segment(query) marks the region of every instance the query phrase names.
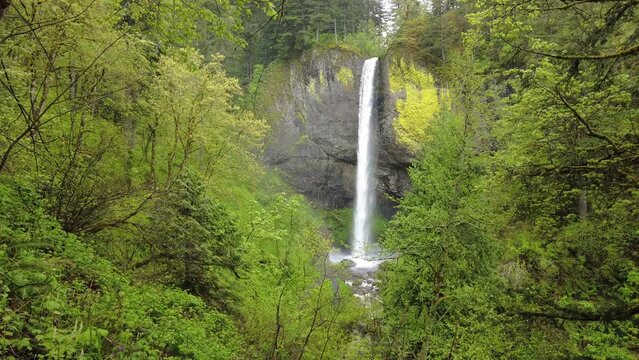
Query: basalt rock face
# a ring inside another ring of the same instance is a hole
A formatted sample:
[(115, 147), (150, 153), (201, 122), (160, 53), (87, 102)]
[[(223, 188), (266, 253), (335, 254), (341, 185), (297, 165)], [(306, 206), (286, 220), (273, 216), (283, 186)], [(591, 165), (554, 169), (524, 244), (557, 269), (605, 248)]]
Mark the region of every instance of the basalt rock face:
[[(396, 199), (401, 198), (410, 186), (410, 180), (408, 176), (408, 168), (412, 161), (410, 151), (396, 141), (396, 136), (393, 126), (393, 122), (398, 115), (395, 104), (401, 95), (391, 92), (389, 81), (389, 64), (384, 58), (379, 65), (378, 108), (378, 165), (377, 169), (378, 189), (382, 190), (384, 194)], [(389, 209), (383, 204), (395, 205), (392, 201), (385, 201), (380, 201), (381, 208), (384, 213), (389, 214)]]
[[(265, 81), (268, 92), (261, 95), (261, 103), (266, 104), (261, 111), (271, 118), (272, 130), (268, 137), (264, 160), (266, 164), (279, 169), (288, 183), (318, 205), (328, 208), (348, 207), (352, 205), (355, 192), (357, 155), (359, 86), (362, 66), (365, 59), (352, 52), (339, 49), (325, 49), (310, 51), (289, 64), (282, 65), (277, 77), (267, 73)], [(378, 146), (377, 180), (378, 184), (378, 204), (383, 213), (391, 214), (394, 205), (387, 195), (400, 198), (409, 186), (407, 171), (410, 160), (407, 150), (396, 143), (392, 125), (394, 117), (394, 99), (388, 90), (387, 65), (381, 60), (378, 69), (378, 114), (377, 118)]]

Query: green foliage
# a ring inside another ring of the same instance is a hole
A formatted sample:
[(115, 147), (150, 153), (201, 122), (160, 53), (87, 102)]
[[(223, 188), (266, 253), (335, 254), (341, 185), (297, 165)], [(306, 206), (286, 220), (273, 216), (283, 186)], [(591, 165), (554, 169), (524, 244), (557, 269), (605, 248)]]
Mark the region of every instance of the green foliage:
[[(327, 228), (334, 242), (333, 246), (340, 248), (346, 249), (350, 247), (350, 243), (352, 239), (353, 213), (353, 208), (341, 208), (343, 209), (321, 210), (319, 212), (321, 216), (323, 225)], [(376, 212), (373, 215), (373, 235), (376, 239), (384, 230), (388, 220), (380, 214)]]
[(400, 0), (396, 10), (396, 15), (398, 28), (389, 41), (390, 52), (397, 58), (405, 58), (427, 68), (432, 72), (439, 75), (439, 69), (445, 66), (451, 56), (463, 47), (462, 40), (462, 33), (467, 30), (466, 11), (465, 6), (456, 7), (439, 14), (433, 12), (434, 8), (428, 13), (422, 6), (413, 0)]
[(244, 161), (245, 170), (257, 167), (253, 158), (253, 152), (259, 149), (262, 138), (268, 128), (264, 122), (252, 114), (236, 111), (232, 104), (232, 99), (240, 90), (236, 79), (227, 77), (222, 67), (221, 60), (218, 56), (207, 62), (195, 49), (179, 49), (169, 56), (162, 57), (158, 65), (158, 73), (147, 96), (147, 101), (153, 112), (146, 129), (151, 145), (145, 148), (145, 157), (149, 159), (151, 175), (156, 186), (169, 186), (189, 165), (206, 174), (215, 173), (218, 177), (229, 173), (219, 169), (238, 166), (237, 162)]
[(389, 332), (400, 328), (401, 335), (392, 340), (389, 355), (401, 358), (417, 355), (442, 358), (459, 338), (473, 339), (472, 348), (460, 347), (458, 354), (465, 357), (487, 356), (495, 345), (489, 339), (500, 338), (499, 328), (483, 329), (471, 319), (484, 317), (496, 319), (497, 315), (492, 307), (472, 301), (478, 296), (489, 298), (488, 286), (496, 253), (496, 245), (481, 220), (486, 209), (475, 191), (481, 170), (473, 148), (472, 124), (465, 121), (461, 116), (446, 112), (436, 118), (431, 128), (432, 138), (425, 143), (422, 157), (411, 171), (412, 190), (401, 202), (398, 213), (389, 223), (382, 239), (385, 249), (401, 254), (398, 261), (387, 265), (384, 272), (383, 295), (386, 306), (385, 322)]
[[(366, 57), (384, 55), (385, 41), (379, 36), (383, 18), (380, 1), (307, 0), (275, 4), (268, 1), (26, 0), (3, 2), (0, 24), (0, 337), (0, 357), (12, 359), (65, 358), (179, 359), (324, 358), (632, 359), (637, 357), (639, 298), (639, 214), (637, 29), (639, 5), (636, 1), (485, 0), (460, 3), (453, 0), (393, 1), (397, 30), (390, 36), (390, 90), (399, 95), (395, 128), (399, 141), (417, 156), (410, 173), (412, 185), (391, 221), (375, 220), (384, 246), (398, 256), (381, 270), (382, 302), (365, 309), (340, 279), (345, 269), (328, 263), (325, 256), (335, 239), (345, 244), (350, 237), (350, 209), (319, 213), (259, 164), (264, 136), (279, 116), (272, 101), (286, 101), (290, 65), (304, 50), (340, 47)], [(320, 72), (307, 87), (316, 96), (328, 90), (327, 72)], [(352, 68), (338, 69), (337, 78), (346, 88), (354, 84)]]
[(254, 67), (254, 71), (252, 80), (248, 88), (248, 94), (254, 94), (257, 92), (257, 88), (264, 71), (264, 66), (260, 64), (259, 64)]
[[(430, 124), (420, 155), (410, 174), (413, 185), (383, 237), (384, 244), (399, 255), (398, 261), (388, 264), (382, 273), (384, 309), (379, 339), (390, 339), (382, 348), (388, 358), (623, 359), (636, 358), (638, 300), (636, 290), (638, 213), (636, 156), (637, 72), (633, 67), (637, 54), (630, 39), (637, 31), (637, 4), (614, 4), (605, 2), (515, 1), (476, 1), (469, 17), (471, 28), (463, 35), (466, 44), (460, 56), (448, 52), (437, 71), (438, 81), (449, 86), (451, 109), (440, 112)], [(417, 26), (398, 31), (399, 50), (415, 48), (424, 41), (423, 34), (434, 29), (427, 22), (440, 21), (446, 14), (422, 14), (404, 20)]]
[(397, 100), (395, 105), (398, 113), (398, 117), (393, 124), (398, 143), (406, 147), (411, 153), (416, 154), (421, 148), (423, 143), (430, 138), (431, 123), (435, 121), (436, 117), (449, 106), (449, 97), (446, 89), (437, 88), (433, 76), (427, 72), (420, 70), (412, 63), (408, 63), (402, 58), (395, 62), (390, 67), (389, 81), (391, 91), (400, 94), (401, 98)]
[[(618, 8), (603, 4), (586, 4), (577, 8), (600, 19), (586, 24), (569, 12), (572, 7), (547, 10), (543, 22), (537, 9), (544, 5), (533, 2), (529, 13), (509, 12), (511, 23), (488, 21), (486, 7), (480, 6), (472, 20), (479, 25), (468, 41), (494, 63), (506, 67), (519, 63), (523, 69), (505, 71), (501, 74), (513, 92), (494, 133), (502, 148), (495, 156), (500, 165), (498, 174), (512, 189), (511, 212), (526, 230), (525, 242), (512, 241), (509, 245), (517, 260), (524, 265), (526, 282), (515, 293), (520, 299), (514, 307), (556, 318), (583, 320), (563, 327), (560, 332), (565, 339), (562, 349), (571, 357), (602, 358), (632, 358), (628, 344), (634, 342), (636, 334), (633, 310), (637, 297), (621, 295), (636, 268), (636, 184), (637, 168), (630, 163), (637, 150), (634, 132), (637, 110), (631, 99), (637, 87), (635, 72), (623, 64), (632, 59), (588, 60), (591, 54), (616, 53), (620, 47), (632, 46), (627, 41), (630, 21), (636, 23), (637, 15), (628, 8)], [(482, 30), (509, 43), (501, 52), (492, 52), (494, 44), (481, 37)], [(512, 54), (522, 48), (544, 55), (527, 60)], [(521, 30), (526, 31), (529, 42), (522, 44), (513, 37)], [(544, 36), (547, 22), (554, 25), (552, 36)], [(578, 25), (585, 35), (577, 37), (570, 29)], [(570, 54), (575, 59), (556, 58), (553, 54)], [(494, 9), (499, 13), (510, 10), (507, 6)], [(612, 322), (608, 328), (597, 321)], [(611, 43), (617, 44), (615, 49), (607, 47)]]
[(327, 210), (322, 212), (322, 218), (323, 222), (330, 232), (337, 246), (347, 247), (352, 236), (353, 214), (353, 208), (342, 208), (344, 209)]
[(343, 41), (366, 54), (379, 52), (381, 48), (377, 30), (375, 26), (381, 26), (382, 16), (381, 2), (360, 0), (354, 1), (332, 0), (328, 2), (315, 0), (302, 0), (287, 4), (288, 12), (281, 18), (281, 25), (273, 29), (268, 29), (265, 38), (269, 38), (269, 32), (275, 31), (274, 40), (278, 59), (289, 60), (299, 55), (304, 51), (315, 45), (337, 44)]
[(225, 289), (220, 289), (221, 284), (218, 278), (223, 269), (235, 271), (241, 262), (239, 250), (240, 238), (235, 222), (222, 207), (206, 196), (202, 181), (193, 172), (187, 171), (173, 184), (165, 200), (156, 203), (155, 210), (151, 213), (147, 232), (150, 240), (149, 249), (149, 264), (162, 282), (176, 285), (192, 293), (222, 303)]
[(5, 210), (0, 218), (0, 308), (1, 323), (0, 356), (7, 358), (53, 358), (102, 357), (108, 354), (133, 359), (163, 356), (168, 358), (227, 359), (241, 352), (242, 339), (229, 318), (207, 306), (201, 299), (181, 291), (157, 285), (135, 285), (117, 272), (110, 263), (98, 256), (77, 238), (62, 231), (57, 221), (46, 215), (43, 203), (31, 188), (4, 177), (0, 180), (0, 202)]
[[(381, 0), (297, 0), (295, 1), (274, 1), (275, 14), (269, 16), (263, 11), (257, 11), (260, 6), (253, 6), (251, 16), (245, 18), (245, 30), (242, 40), (248, 45), (242, 49), (229, 41), (200, 43), (198, 46), (206, 56), (220, 51), (226, 58), (225, 64), (230, 75), (240, 79), (243, 86), (247, 86), (259, 76), (260, 66), (269, 67), (271, 63), (279, 61), (288, 62), (294, 60), (304, 52), (314, 48), (322, 48), (338, 46), (347, 48), (365, 57), (379, 56), (385, 52), (381, 35), (384, 17)], [(252, 108), (254, 104), (250, 101), (247, 105)]]
[[(350, 330), (364, 315), (358, 302), (323, 259), (330, 243), (314, 220), (309, 205), (297, 196), (280, 194), (288, 190), (277, 175), (264, 169), (259, 160), (268, 122), (235, 103), (242, 97), (239, 81), (227, 75), (227, 64), (219, 52), (226, 46), (246, 45), (242, 26), (247, 17), (277, 17), (269, 1), (238, 1), (218, 3), (207, 1), (86, 1), (13, 2), (0, 21), (0, 87), (0, 348), (1, 358), (237, 359), (286, 357), (333, 358), (353, 340)], [(257, 98), (263, 67), (257, 66), (247, 96)], [(327, 79), (320, 75), (318, 85), (326, 87)]]
[(242, 45), (246, 44), (244, 39), (240, 36), (243, 26), (242, 17), (251, 15), (254, 8), (263, 12), (268, 16), (275, 16), (275, 10), (271, 2), (265, 1), (241, 0), (222, 2), (213, 4), (207, 0), (189, 0), (167, 1), (131, 0), (123, 3), (126, 12), (125, 19), (137, 31), (144, 33), (161, 48), (165, 49), (174, 46), (191, 45), (208, 37), (220, 37)]
[(381, 42), (381, 38), (375, 34), (368, 32), (357, 32), (359, 33), (350, 34), (345, 37), (344, 42), (340, 45), (357, 53), (366, 58), (375, 57), (380, 57), (384, 55), (386, 51)]
[(337, 358), (352, 339), (349, 329), (363, 317), (361, 305), (346, 286), (334, 277), (336, 271), (326, 258), (331, 242), (321, 235), (320, 225), (315, 219), (315, 213), (309, 210), (299, 196), (288, 197), (281, 193), (268, 207), (255, 210), (251, 224), (250, 236), (246, 243), (246, 265), (254, 271), (240, 273), (244, 279), (237, 284), (241, 300), (241, 311), (243, 318), (243, 329), (255, 343), (251, 350), (256, 354), (278, 354), (284, 358), (307, 356), (311, 358), (316, 357)]

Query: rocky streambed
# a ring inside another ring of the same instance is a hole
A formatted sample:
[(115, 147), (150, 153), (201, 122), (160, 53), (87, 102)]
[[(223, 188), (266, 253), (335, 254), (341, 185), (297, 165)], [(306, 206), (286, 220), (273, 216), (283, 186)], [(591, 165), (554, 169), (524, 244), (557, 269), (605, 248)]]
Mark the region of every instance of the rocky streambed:
[(349, 257), (349, 255), (339, 252), (334, 252), (329, 255), (329, 260), (344, 270), (339, 273), (339, 279), (345, 282), (352, 290), (354, 296), (358, 298), (367, 306), (371, 306), (374, 302), (379, 300), (380, 290), (377, 278), (377, 273), (383, 262), (392, 259), (392, 256), (387, 256), (371, 255), (365, 259)]

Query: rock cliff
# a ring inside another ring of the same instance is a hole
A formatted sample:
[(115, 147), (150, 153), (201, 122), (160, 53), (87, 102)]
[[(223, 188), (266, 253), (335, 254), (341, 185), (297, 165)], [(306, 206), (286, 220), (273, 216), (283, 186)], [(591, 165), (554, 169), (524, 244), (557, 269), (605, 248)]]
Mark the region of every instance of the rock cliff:
[[(277, 64), (267, 71), (259, 100), (261, 112), (271, 119), (272, 129), (267, 139), (264, 161), (268, 165), (278, 168), (288, 183), (318, 205), (329, 208), (339, 208), (351, 206), (353, 201), (357, 158), (359, 85), (362, 65), (365, 59), (351, 51), (336, 48), (309, 51), (296, 60), (286, 64)], [(392, 125), (394, 114), (394, 96), (388, 91), (387, 66), (382, 60), (378, 69), (378, 114), (377, 118), (378, 158), (377, 174), (378, 186), (378, 204), (383, 213), (392, 213), (393, 203), (387, 197), (400, 197), (409, 186), (407, 171), (410, 160), (407, 151), (396, 143)]]

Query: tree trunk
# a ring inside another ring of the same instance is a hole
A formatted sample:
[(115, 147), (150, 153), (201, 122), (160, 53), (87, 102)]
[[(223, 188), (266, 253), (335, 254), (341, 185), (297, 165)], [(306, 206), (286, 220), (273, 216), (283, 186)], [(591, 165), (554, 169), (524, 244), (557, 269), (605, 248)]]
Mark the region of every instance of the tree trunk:
[(587, 190), (583, 189), (582, 189), (580, 193), (579, 202), (579, 214), (581, 218), (586, 218), (588, 214)]
[(0, 18), (1, 20), (6, 10), (10, 5), (10, 0), (0, 0)]

